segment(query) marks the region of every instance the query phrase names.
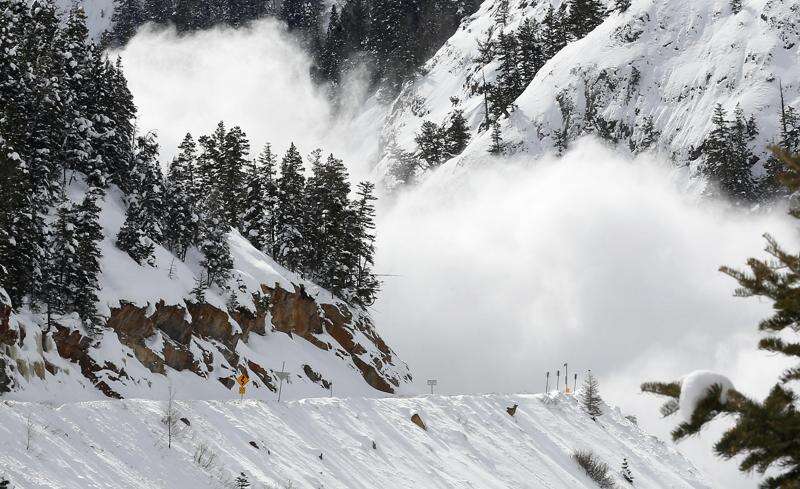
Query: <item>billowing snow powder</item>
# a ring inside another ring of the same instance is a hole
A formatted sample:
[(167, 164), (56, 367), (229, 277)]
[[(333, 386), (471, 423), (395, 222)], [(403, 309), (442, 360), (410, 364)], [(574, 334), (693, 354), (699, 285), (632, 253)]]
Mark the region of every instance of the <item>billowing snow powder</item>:
[(684, 420), (688, 422), (691, 418), (696, 406), (706, 395), (709, 388), (718, 383), (722, 387), (721, 402), (726, 402), (727, 395), (727, 391), (734, 388), (730, 379), (724, 375), (709, 371), (703, 370), (699, 370), (690, 373), (682, 379), (681, 390), (681, 394), (679, 400), (679, 411)]

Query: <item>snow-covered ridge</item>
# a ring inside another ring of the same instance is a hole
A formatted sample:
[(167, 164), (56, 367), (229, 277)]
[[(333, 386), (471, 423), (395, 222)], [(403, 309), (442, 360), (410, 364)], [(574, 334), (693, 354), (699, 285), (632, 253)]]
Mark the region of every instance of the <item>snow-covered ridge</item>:
[[(247, 396), (259, 399), (274, 399), (279, 384), (275, 372), (284, 367), (291, 375), (283, 393), (287, 399), (328, 395), (332, 392), (343, 395), (379, 395), (406, 390), (411, 378), (408, 368), (382, 340), (366, 312), (349, 306), (324, 289), (281, 267), (234, 231), (227, 234), (233, 260), (231, 290), (223, 292), (213, 287), (205, 293), (205, 303), (194, 303), (192, 291), (202, 270), (200, 253), (192, 248), (184, 263), (162, 247), (156, 246), (155, 267), (138, 265), (113, 243), (125, 216), (120, 193), (112, 187), (105, 198), (100, 219), (105, 239), (100, 244), (102, 254), (98, 310), (107, 322), (98, 338), (90, 338), (75, 316), (59, 317), (48, 328), (45, 316), (22, 307), (12, 312), (3, 289), (0, 299), (0, 394), (3, 398), (63, 402), (114, 397), (160, 398), (171, 385), (181, 399), (228, 399), (238, 397), (233, 378), (240, 372), (246, 372), (252, 380)], [(83, 190), (76, 184), (71, 189), (73, 199), (80, 199)]]
[[(571, 43), (549, 60), (515, 102), (517, 108), (509, 119), (502, 121), (502, 136), (510, 149), (537, 156), (554, 149), (553, 134), (564, 125), (556, 98), (561, 92), (576, 105), (569, 132), (574, 138), (581, 133), (586, 106), (587, 86), (594, 92), (597, 114), (606, 120), (619, 120), (634, 128), (650, 116), (661, 135), (657, 149), (682, 163), (687, 161), (689, 148), (700, 144), (711, 129), (712, 110), (718, 102), (730, 113), (739, 103), (746, 114), (755, 116), (760, 132), (753, 146), (763, 154), (768, 144), (777, 140), (780, 105), (779, 82), (783, 87), (786, 105), (800, 106), (800, 3), (796, 0), (744, 0), (742, 12), (732, 13), (729, 0), (690, 1), (666, 0), (634, 0), (626, 13), (612, 12), (603, 23), (581, 40)], [(492, 25), (496, 36), (500, 29), (493, 16), (500, 0), (486, 0), (424, 67), (425, 74), (405, 89), (396, 101), (383, 132), (385, 140), (393, 139), (406, 150), (415, 150), (414, 136), (424, 120), (443, 121), (451, 107), (449, 97), (458, 96), (473, 130), (473, 142), (452, 164), (479, 164), (490, 145), (490, 133), (476, 133), (484, 112), (482, 94), (471, 94), (465, 82), (479, 70), (477, 45)], [(511, 0), (506, 32), (513, 30), (528, 16), (541, 21), (550, 3), (557, 8), (562, 0)], [(483, 73), (490, 84), (496, 76), (497, 61), (487, 66)], [(389, 162), (385, 157), (378, 171), (384, 171)], [(640, 129), (634, 129), (633, 139), (640, 137)]]
[[(168, 450), (165, 429), (161, 421), (165, 402), (136, 400), (85, 402), (60, 406), (6, 401), (0, 404), (0, 436), (7, 441), (0, 455), (0, 466), (15, 488), (194, 488), (217, 487), (244, 471), (253, 487), (309, 489), (439, 488), (524, 489), (544, 488), (559, 489), (596, 488), (570, 457), (575, 449), (590, 449), (611, 467), (612, 476), (624, 487), (618, 472), (623, 458), (627, 458), (638, 488), (710, 488), (690, 462), (664, 442), (646, 434), (612, 407), (596, 422), (584, 413), (573, 396), (553, 395), (491, 395), (381, 399), (347, 398), (315, 399), (285, 403), (249, 401), (177, 401), (176, 412), (183, 419)], [(203, 469), (195, 460), (201, 446), (214, 455), (213, 463)], [(424, 431), (410, 421), (412, 414), (419, 414), (428, 429)], [(30, 450), (26, 450), (28, 416), (34, 429)], [(513, 418), (505, 409), (518, 404)]]

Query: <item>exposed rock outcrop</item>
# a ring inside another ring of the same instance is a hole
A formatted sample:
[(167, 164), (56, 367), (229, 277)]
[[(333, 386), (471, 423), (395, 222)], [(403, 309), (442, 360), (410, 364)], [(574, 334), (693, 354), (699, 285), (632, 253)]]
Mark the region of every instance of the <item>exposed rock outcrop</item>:
[[(130, 352), (121, 352), (120, 360), (97, 360), (102, 336), (95, 338), (87, 336), (74, 326), (56, 324), (47, 333), (35, 327), (41, 345), (51, 344), (60, 357), (78, 365), (81, 374), (105, 395), (114, 398), (123, 397), (112, 386), (118, 381), (140, 382), (129, 377), (125, 366), (134, 359), (153, 374), (164, 375), (168, 367), (178, 371), (188, 371), (205, 378), (215, 378), (228, 389), (233, 388), (237, 372), (247, 373), (253, 378), (252, 387), (277, 392), (277, 381), (273, 371), (248, 356), (249, 348), (240, 348), (240, 342), (248, 343), (254, 335), (264, 336), (273, 331), (286, 334), (300, 341), (304, 340), (320, 350), (332, 352), (344, 361), (349, 361), (367, 384), (380, 391), (393, 393), (402, 380), (411, 379), (406, 370), (392, 368), (395, 361), (393, 353), (376, 333), (368, 317), (341, 304), (319, 304), (298, 285), (289, 291), (276, 284), (272, 287), (264, 286), (256, 298), (256, 312), (241, 308), (230, 312), (206, 303), (166, 304), (162, 301), (154, 305), (144, 306), (122, 301), (118, 307), (111, 308), (106, 326)], [(10, 328), (11, 306), (0, 305), (0, 346), (18, 344), (23, 328), (18, 331)], [(25, 370), (24, 376), (55, 374), (59, 371), (40, 351), (42, 362), (24, 362), (16, 368)], [(329, 389), (332, 383), (311, 364), (301, 364), (306, 378), (321, 388)], [(9, 384), (4, 365), (0, 363), (0, 389)], [(0, 354), (0, 362), (9, 356)], [(397, 371), (407, 376), (399, 379)]]

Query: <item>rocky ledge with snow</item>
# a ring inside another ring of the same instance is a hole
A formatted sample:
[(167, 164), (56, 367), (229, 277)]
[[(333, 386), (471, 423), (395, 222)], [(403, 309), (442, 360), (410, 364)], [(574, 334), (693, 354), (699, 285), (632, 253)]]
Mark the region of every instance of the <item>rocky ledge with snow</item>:
[(99, 307), (105, 325), (98, 334), (90, 335), (75, 316), (56, 317), (48, 324), (45, 314), (20, 307), (13, 308), (3, 290), (0, 305), (0, 398), (62, 402), (103, 398), (161, 397), (172, 384), (179, 398), (200, 399), (221, 399), (239, 397), (233, 381), (240, 372), (250, 376), (248, 396), (262, 399), (274, 398), (279, 385), (275, 372), (284, 368), (290, 375), (285, 394), (292, 398), (328, 395), (332, 392), (349, 395), (383, 395), (405, 391), (411, 380), (410, 370), (381, 338), (365, 309), (351, 306), (320, 287), (281, 267), (234, 231), (227, 235), (234, 264), (232, 283), (238, 284), (227, 292), (209, 288), (202, 303), (193, 299), (192, 289), (202, 272), (200, 252), (193, 249), (182, 262), (161, 246), (156, 249), (156, 266), (139, 266), (112, 243), (125, 217), (119, 192), (111, 191), (106, 199), (101, 216), (103, 231)]

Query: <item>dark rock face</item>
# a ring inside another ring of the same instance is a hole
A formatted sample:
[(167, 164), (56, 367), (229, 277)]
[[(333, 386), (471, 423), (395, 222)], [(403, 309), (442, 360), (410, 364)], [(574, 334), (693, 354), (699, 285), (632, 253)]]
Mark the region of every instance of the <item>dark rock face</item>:
[[(391, 394), (401, 381), (384, 368), (395, 361), (392, 352), (377, 334), (367, 316), (355, 316), (344, 306), (318, 303), (296, 285), (291, 293), (276, 284), (273, 288), (262, 286), (263, 295), (257, 294), (257, 312), (241, 309), (229, 313), (206, 303), (181, 305), (167, 305), (162, 301), (149, 309), (125, 302), (112, 310), (106, 326), (116, 333), (121, 343), (131, 349), (136, 359), (152, 373), (164, 375), (166, 367), (208, 377), (214, 367), (214, 353), (219, 352), (233, 369), (217, 373), (214, 377), (229, 389), (235, 386), (234, 377), (238, 371), (255, 375), (254, 387), (265, 387), (275, 392), (277, 384), (268, 370), (252, 360), (240, 357), (236, 350), (239, 341), (247, 342), (251, 334), (265, 335), (269, 329), (302, 338), (321, 350), (334, 350), (342, 360), (350, 360), (371, 387)], [(89, 354), (94, 341), (77, 331), (57, 325), (50, 333), (59, 355), (79, 365), (81, 373), (107, 396), (117, 398), (121, 396), (97, 375), (102, 369), (105, 377), (111, 380), (128, 378), (124, 369), (109, 363), (99, 366)], [(0, 346), (20, 341), (20, 333), (9, 328), (10, 307), (0, 304)], [(304, 372), (309, 379), (325, 388), (330, 388), (330, 382), (308, 365), (304, 365)], [(0, 393), (8, 382), (4, 364), (0, 363)], [(46, 370), (53, 374), (56, 367), (43, 362), (41, 376)], [(204, 343), (193, 342), (196, 337), (215, 345), (210, 352)], [(163, 341), (154, 341), (160, 331)], [(236, 332), (236, 323), (241, 327), (241, 333)]]

